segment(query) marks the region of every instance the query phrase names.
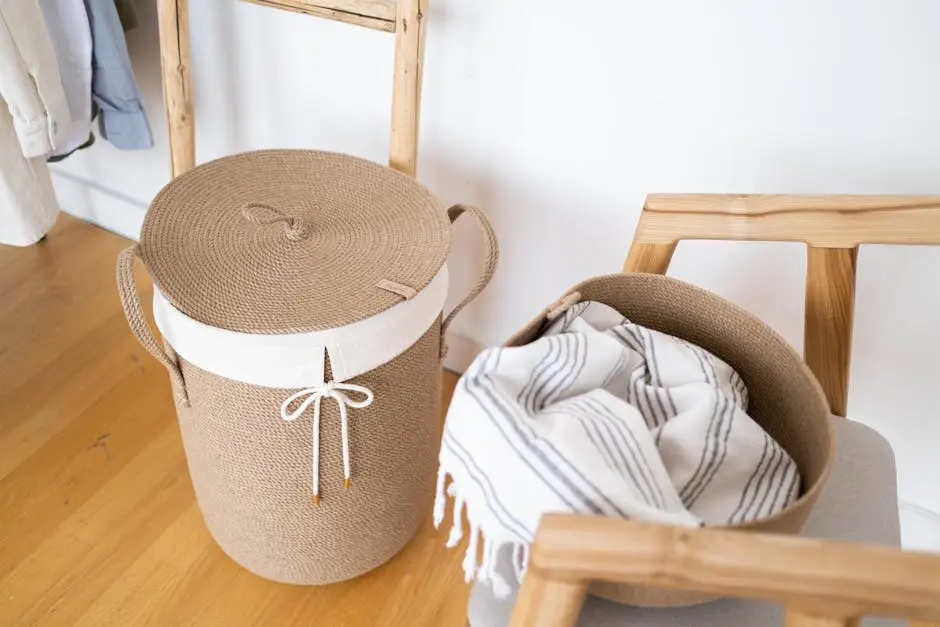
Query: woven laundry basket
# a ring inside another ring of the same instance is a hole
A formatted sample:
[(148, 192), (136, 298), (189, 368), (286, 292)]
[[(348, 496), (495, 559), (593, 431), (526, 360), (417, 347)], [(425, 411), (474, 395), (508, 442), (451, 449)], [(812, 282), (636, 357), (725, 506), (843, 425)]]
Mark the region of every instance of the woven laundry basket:
[[(264, 578), (298, 584), (325, 584), (358, 576), (388, 561), (409, 541), (428, 512), (434, 489), (440, 422), (442, 336), (454, 315), (486, 286), (495, 271), (497, 248), (492, 230), (479, 210), (458, 205), (446, 211), (437, 199), (414, 180), (382, 166), (353, 157), (325, 152), (276, 150), (245, 153), (204, 164), (172, 181), (156, 196), (145, 219), (139, 244), (123, 252), (118, 261), (118, 288), (133, 334), (170, 372), (189, 469), (205, 522), (220, 547), (237, 562)], [(442, 323), (451, 222), (466, 213), (477, 219), (487, 241), (487, 264), (470, 293)], [(154, 282), (154, 317), (165, 342), (158, 342), (142, 313), (131, 269), (136, 256), (144, 263)]]
[[(586, 300), (597, 301), (612, 307), (634, 323), (684, 339), (709, 351), (733, 367), (746, 384), (750, 401), (746, 412), (792, 456), (800, 472), (802, 491), (797, 501), (774, 516), (727, 528), (740, 530), (788, 534), (799, 533), (824, 488), (835, 454), (827, 401), (819, 383), (801, 358), (783, 338), (755, 316), (714, 294), (684, 282), (661, 275), (635, 273), (610, 275), (589, 279), (575, 286), (507, 341), (506, 346), (521, 346), (536, 339), (548, 321), (554, 319), (575, 303)], [(590, 590), (594, 594), (617, 602), (648, 607), (676, 607), (712, 601), (717, 597), (682, 591), (647, 588), (627, 584), (595, 583)]]

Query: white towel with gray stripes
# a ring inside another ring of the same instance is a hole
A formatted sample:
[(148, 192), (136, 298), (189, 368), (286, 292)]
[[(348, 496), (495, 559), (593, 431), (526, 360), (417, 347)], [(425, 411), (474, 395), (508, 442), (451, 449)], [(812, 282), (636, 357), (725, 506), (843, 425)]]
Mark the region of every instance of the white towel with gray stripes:
[(719, 358), (683, 340), (629, 322), (612, 308), (593, 301), (573, 305), (537, 339), (526, 346), (491, 348), (480, 354), (457, 385), (447, 416), (441, 450), (433, 521), (438, 527), (444, 520), (448, 497), (453, 498), (452, 527), (447, 543), (453, 548), (463, 537), (462, 511), (471, 526), (468, 547), (463, 564), (466, 579), (490, 582), (497, 597), (510, 591), (497, 568), (497, 559), (511, 559), (514, 574), (521, 580), (540, 516), (550, 512), (593, 514), (688, 526), (740, 523), (773, 515), (798, 498), (801, 483), (795, 462), (747, 413), (748, 392), (740, 376)]

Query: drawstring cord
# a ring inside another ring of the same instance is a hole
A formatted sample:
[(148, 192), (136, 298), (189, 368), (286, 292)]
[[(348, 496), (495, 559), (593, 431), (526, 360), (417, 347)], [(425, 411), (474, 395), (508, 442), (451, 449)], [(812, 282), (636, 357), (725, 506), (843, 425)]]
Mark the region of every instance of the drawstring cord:
[[(282, 403), (281, 410), (282, 419), (289, 422), (298, 418), (312, 404), (314, 408), (313, 423), (313, 504), (319, 504), (319, 485), (320, 413), (322, 398), (332, 398), (336, 401), (340, 411), (344, 474), (344, 489), (350, 486), (350, 473), (347, 406), (354, 408), (364, 408), (371, 404), (374, 398), (373, 393), (367, 388), (354, 384), (338, 383), (331, 381), (320, 385), (303, 389), (293, 394)], [(364, 396), (364, 400), (354, 401), (341, 390), (360, 393)], [(288, 412), (290, 404), (306, 395), (306, 397), (293, 412)]]

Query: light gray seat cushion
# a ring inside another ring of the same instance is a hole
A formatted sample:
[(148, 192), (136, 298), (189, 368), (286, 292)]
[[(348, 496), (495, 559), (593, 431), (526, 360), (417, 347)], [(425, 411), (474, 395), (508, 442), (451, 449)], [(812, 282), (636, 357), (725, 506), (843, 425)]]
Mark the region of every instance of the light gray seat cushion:
[[(891, 447), (881, 435), (866, 426), (840, 418), (833, 418), (835, 425), (837, 456), (829, 482), (804, 530), (804, 535), (865, 543), (900, 546), (900, 537), (895, 462)], [(628, 607), (589, 596), (578, 623), (578, 627), (743, 627), (783, 625), (782, 609), (778, 604), (732, 599), (725, 599), (689, 608), (667, 609), (648, 609)], [(471, 627), (507, 627), (515, 600), (515, 593), (505, 600), (496, 600), (488, 586), (477, 584), (473, 587), (468, 608), (468, 617)], [(895, 620), (869, 618), (862, 622), (864, 627), (885, 627), (905, 624)]]

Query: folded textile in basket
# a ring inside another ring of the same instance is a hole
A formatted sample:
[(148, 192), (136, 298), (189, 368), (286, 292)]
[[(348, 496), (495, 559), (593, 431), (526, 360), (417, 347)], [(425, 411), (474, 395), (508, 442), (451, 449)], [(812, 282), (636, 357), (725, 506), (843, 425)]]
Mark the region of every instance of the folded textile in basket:
[[(582, 302), (573, 306), (551, 324), (540, 338), (525, 346), (492, 348), (481, 353), (458, 383), (445, 422), (434, 512), (435, 525), (442, 523), (446, 508), (445, 482), (451, 478), (446, 494), (453, 498), (453, 521), (447, 546), (455, 546), (462, 537), (461, 513), (465, 508), (470, 527), (469, 545), (463, 564), (466, 580), (490, 581), (498, 597), (509, 589), (496, 570), (497, 555), (511, 555), (513, 570), (521, 580), (540, 516), (549, 512), (585, 513), (688, 526), (740, 523), (773, 515), (794, 501), (801, 491), (798, 467), (782, 447), (746, 414), (747, 390), (739, 375), (719, 358), (683, 340), (629, 322), (612, 308), (597, 302)], [(512, 552), (498, 550), (510, 544)]]

